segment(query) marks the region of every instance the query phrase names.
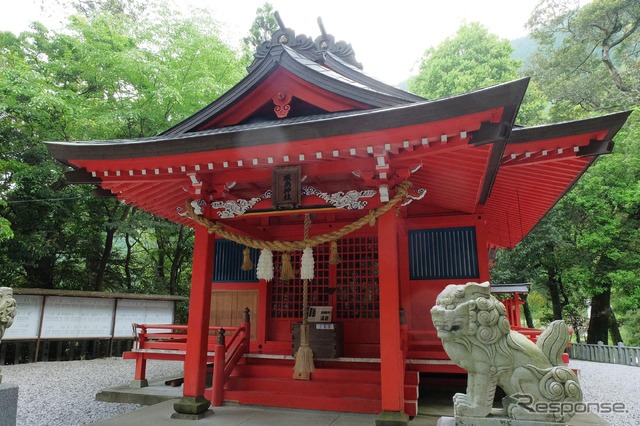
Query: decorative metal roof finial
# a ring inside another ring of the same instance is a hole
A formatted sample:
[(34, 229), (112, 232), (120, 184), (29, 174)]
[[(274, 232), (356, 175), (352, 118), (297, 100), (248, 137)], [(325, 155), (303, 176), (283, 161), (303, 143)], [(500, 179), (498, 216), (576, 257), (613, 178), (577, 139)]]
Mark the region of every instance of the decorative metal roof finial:
[(320, 51), (325, 51), (329, 50), (333, 46), (335, 41), (333, 36), (328, 34), (327, 33), (322, 21), (322, 17), (318, 17), (317, 20), (319, 28), (321, 32), (321, 36), (317, 37), (315, 41)]
[(280, 28), (280, 29), (275, 32), (272, 37), (272, 42), (278, 44), (289, 44), (295, 37), (295, 33), (291, 30), (286, 28), (278, 11), (274, 11), (274, 16)]
[(320, 53), (328, 52), (336, 56), (343, 61), (359, 69), (363, 68), (361, 63), (357, 62), (355, 58), (355, 54), (351, 45), (343, 41), (336, 42), (334, 36), (327, 33), (321, 17), (318, 17), (317, 20), (321, 35), (315, 39), (315, 43)]
[(321, 16), (317, 18), (318, 25), (320, 29), (322, 36), (326, 37), (327, 34), (325, 28), (323, 24)]
[(274, 14), (276, 20), (281, 30), (285, 30), (286, 28), (283, 22), (279, 13), (279, 11), (275, 11)]

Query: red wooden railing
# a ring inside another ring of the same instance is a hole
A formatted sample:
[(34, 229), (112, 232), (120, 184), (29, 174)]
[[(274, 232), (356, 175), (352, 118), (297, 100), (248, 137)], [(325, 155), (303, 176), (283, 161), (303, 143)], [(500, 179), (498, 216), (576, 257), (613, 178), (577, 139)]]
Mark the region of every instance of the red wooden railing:
[(211, 402), (212, 406), (222, 406), (224, 395), (224, 386), (232, 372), (243, 357), (244, 354), (250, 352), (249, 347), (251, 330), (250, 329), (249, 309), (245, 308), (243, 321), (240, 327), (236, 329), (228, 342), (225, 336), (226, 332), (224, 328), (219, 328), (214, 360), (212, 392)]
[[(187, 341), (187, 325), (157, 324), (132, 324), (136, 338), (136, 342), (133, 351), (123, 353), (123, 359), (136, 359), (135, 380), (138, 384), (145, 382), (141, 386), (146, 386), (146, 363), (148, 359), (161, 360), (173, 360), (184, 361), (186, 353)], [(214, 362), (213, 393), (214, 397), (213, 405), (222, 405), (224, 384), (237, 364), (242, 360), (245, 353), (249, 353), (251, 329), (249, 309), (245, 307), (243, 320), (240, 327), (228, 327), (210, 326), (207, 348), (207, 362)], [(225, 335), (228, 331), (232, 333), (230, 339), (226, 340)]]

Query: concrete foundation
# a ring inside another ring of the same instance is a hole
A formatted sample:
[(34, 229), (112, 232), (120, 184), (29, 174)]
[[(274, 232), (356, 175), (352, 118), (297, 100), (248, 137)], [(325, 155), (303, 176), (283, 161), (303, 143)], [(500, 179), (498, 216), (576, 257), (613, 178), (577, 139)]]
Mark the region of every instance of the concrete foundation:
[(209, 410), (210, 405), (210, 401), (206, 400), (203, 396), (191, 397), (184, 396), (174, 403), (174, 410), (176, 411), (171, 417), (175, 419), (179, 419), (198, 420), (213, 414), (213, 410)]
[(386, 411), (381, 413), (379, 417), (375, 421), (375, 426), (407, 426), (409, 421), (409, 417), (405, 412)]
[(18, 385), (4, 384), (0, 384), (0, 426), (15, 426), (17, 419), (18, 389)]
[(516, 420), (508, 418), (503, 415), (490, 415), (484, 418), (470, 417), (441, 417), (438, 421), (437, 426), (563, 426), (609, 426), (609, 423), (603, 420), (598, 416), (592, 413), (576, 414), (568, 423), (557, 423), (540, 421), (524, 420)]

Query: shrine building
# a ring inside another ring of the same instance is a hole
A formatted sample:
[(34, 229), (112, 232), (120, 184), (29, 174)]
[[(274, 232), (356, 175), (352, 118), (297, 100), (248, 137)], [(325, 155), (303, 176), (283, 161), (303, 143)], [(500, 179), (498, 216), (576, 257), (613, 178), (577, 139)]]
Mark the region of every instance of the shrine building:
[[(447, 284), (488, 281), (490, 257), (497, 247), (511, 248), (521, 241), (599, 156), (613, 150), (612, 138), (625, 122), (628, 112), (529, 128), (514, 125), (529, 79), (522, 79), (447, 98), (429, 100), (377, 81), (363, 72), (350, 45), (324, 32), (314, 40), (282, 26), (269, 41), (260, 45), (244, 79), (206, 107), (157, 136), (139, 139), (46, 143), (51, 155), (71, 168), (70, 181), (94, 184), (132, 206), (196, 230), (186, 345), (183, 397), (175, 412), (201, 417), (212, 400), (297, 408), (377, 413), (398, 419), (416, 415), (420, 374), (462, 372), (445, 355), (428, 313), (437, 295)], [(240, 358), (213, 386), (205, 379), (217, 338), (209, 326), (239, 326), (245, 306), (251, 310), (249, 343)], [(293, 355), (305, 349), (313, 350), (313, 369), (299, 371)]]

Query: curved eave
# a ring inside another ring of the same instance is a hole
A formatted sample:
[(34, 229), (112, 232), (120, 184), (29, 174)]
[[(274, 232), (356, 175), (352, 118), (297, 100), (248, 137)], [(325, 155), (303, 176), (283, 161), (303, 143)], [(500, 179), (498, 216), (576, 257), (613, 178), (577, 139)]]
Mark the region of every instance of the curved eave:
[(609, 153), (613, 148), (612, 139), (624, 124), (630, 112), (623, 112), (589, 119), (528, 128), (514, 129), (504, 151), (497, 177), (485, 207), (489, 243), (496, 246), (510, 248), (520, 242), (549, 211), (572, 187), (599, 155)]
[(231, 149), (238, 149), (267, 145), (341, 137), (350, 137), (355, 134), (383, 131), (387, 129), (412, 126), (498, 109), (499, 116), (493, 122), (504, 123), (510, 128), (527, 86), (529, 79), (522, 79), (466, 94), (443, 99), (372, 110), (337, 113), (298, 119), (286, 119), (264, 123), (226, 127), (206, 131), (139, 139), (83, 142), (46, 142), (48, 150), (55, 159), (67, 164), (72, 160), (111, 160), (180, 155)]
[[(501, 153), (506, 136), (488, 130), (510, 128), (527, 85), (525, 79), (479, 91), (445, 99), (372, 110), (338, 113), (214, 129), (209, 131), (134, 140), (83, 142), (50, 142), (46, 144), (53, 157), (77, 169), (87, 170), (77, 178), (90, 183), (99, 178), (102, 187), (131, 205), (176, 222), (189, 225), (189, 221), (176, 210), (188, 199), (197, 199), (202, 190), (222, 196), (228, 183), (234, 183), (233, 195), (242, 198), (255, 197), (257, 192), (270, 188), (272, 167), (299, 164), (308, 176), (326, 190), (335, 191), (345, 189), (340, 182), (351, 182), (362, 188), (374, 188), (389, 179), (389, 187), (408, 177), (407, 172), (422, 163), (433, 170), (433, 175), (416, 175), (416, 182), (437, 186), (442, 184), (429, 179), (440, 177), (463, 189), (454, 199), (451, 193), (433, 199), (435, 209), (473, 211), (478, 202), (478, 192), (486, 183), (485, 171), (490, 174), (489, 159), (497, 148)], [(473, 169), (473, 173), (455, 173), (439, 164), (449, 159), (463, 170)], [(362, 171), (360, 180), (353, 177), (352, 170)]]
[(232, 106), (251, 94), (268, 76), (275, 72), (281, 67), (301, 79), (312, 85), (360, 104), (364, 104), (371, 108), (384, 107), (407, 103), (407, 100), (393, 96), (383, 91), (378, 91), (333, 71), (306, 58), (286, 46), (279, 45), (271, 48), (269, 53), (256, 68), (232, 88), (213, 102), (195, 114), (160, 134), (167, 136), (193, 132), (226, 111)]

